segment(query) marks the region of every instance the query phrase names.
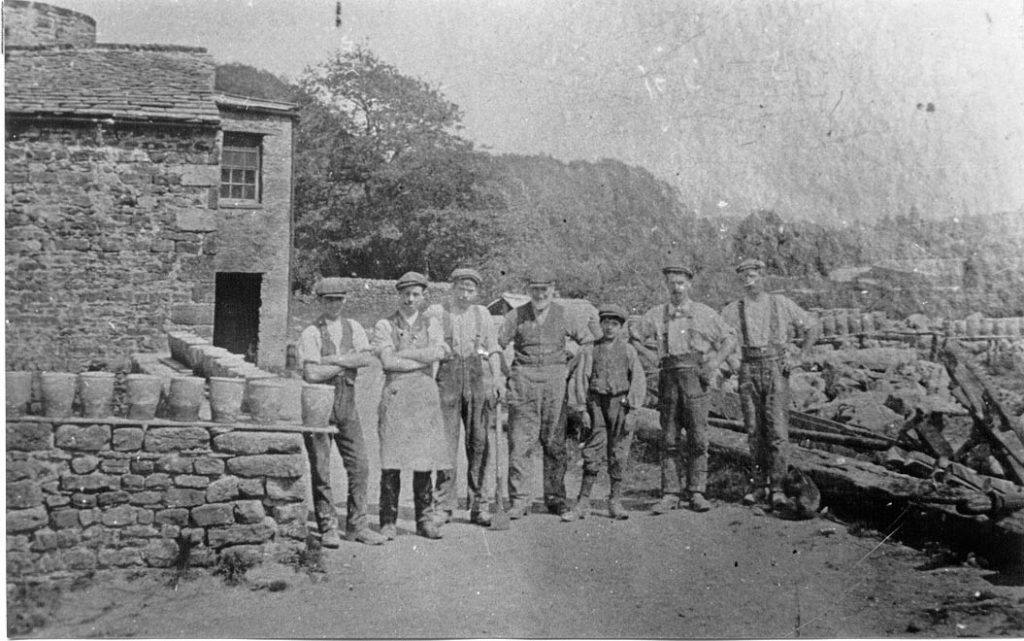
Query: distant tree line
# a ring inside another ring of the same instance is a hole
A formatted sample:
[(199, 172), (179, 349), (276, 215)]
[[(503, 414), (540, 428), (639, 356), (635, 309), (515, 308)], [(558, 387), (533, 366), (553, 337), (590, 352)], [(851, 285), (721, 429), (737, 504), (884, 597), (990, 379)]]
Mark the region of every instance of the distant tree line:
[[(825, 307), (863, 302), (824, 280), (835, 268), (869, 264), (889, 258), (945, 258), (965, 261), (965, 305), (983, 306), (989, 313), (1024, 314), (1023, 212), (925, 223), (915, 212), (855, 222), (844, 227), (785, 221), (776, 211), (756, 211), (744, 218), (698, 218), (678, 191), (646, 170), (614, 160), (563, 162), (547, 156), (497, 155), (482, 151), (460, 135), (462, 111), (428, 83), (406, 76), (362, 47), (309, 67), (296, 84), (240, 63), (217, 68), (217, 90), (296, 103), (300, 110), (295, 153), (295, 286), (306, 290), (319, 276), (338, 275), (388, 279), (413, 268), (441, 281), (458, 265), (475, 265), (485, 273), (488, 293), (521, 289), (523, 276), (533, 267), (549, 267), (558, 275), (561, 294), (643, 307), (662, 298), (659, 268), (668, 261), (693, 263), (701, 273), (695, 295), (718, 307), (738, 292), (731, 268), (740, 257), (763, 257), (775, 275), (809, 282), (817, 293), (804, 295), (803, 303)], [(892, 310), (904, 313), (935, 301), (892, 301)]]

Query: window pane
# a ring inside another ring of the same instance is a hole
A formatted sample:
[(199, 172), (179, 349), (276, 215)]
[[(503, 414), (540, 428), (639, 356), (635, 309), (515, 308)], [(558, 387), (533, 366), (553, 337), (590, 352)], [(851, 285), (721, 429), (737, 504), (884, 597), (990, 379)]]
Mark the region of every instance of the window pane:
[(250, 200), (255, 200), (255, 186), (245, 186), (243, 189), (244, 196), (243, 197)]
[(243, 173), (243, 182), (248, 185), (255, 185), (256, 181), (256, 174), (255, 170), (245, 170)]
[(257, 156), (255, 151), (240, 152), (238, 165), (242, 167), (250, 168), (255, 168), (257, 165)]
[(222, 198), (226, 198), (230, 197), (230, 189), (229, 185), (222, 184), (220, 190), (220, 195)]
[(221, 172), (221, 182), (229, 182), (230, 180), (230, 171), (227, 169), (222, 167)]
[(242, 186), (238, 185), (232, 185), (230, 189), (231, 189), (231, 198), (242, 198)]

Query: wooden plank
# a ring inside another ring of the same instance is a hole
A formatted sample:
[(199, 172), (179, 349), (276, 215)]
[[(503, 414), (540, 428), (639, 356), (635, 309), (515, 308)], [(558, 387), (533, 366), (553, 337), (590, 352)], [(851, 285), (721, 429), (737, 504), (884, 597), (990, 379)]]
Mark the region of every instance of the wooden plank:
[(914, 429), (931, 454), (937, 457), (944, 457), (950, 460), (954, 455), (954, 451), (934, 423), (936, 416), (933, 412), (932, 416), (927, 419), (923, 417), (915, 423)]
[(205, 421), (176, 421), (165, 419), (154, 419), (146, 420), (117, 417), (95, 418), (76, 417), (56, 418), (41, 416), (8, 416), (7, 423), (28, 422), (40, 422), (58, 424), (131, 426), (146, 428), (151, 427), (182, 427), (193, 426), (213, 428), (219, 428), (227, 430), (241, 430), (263, 432), (278, 432), (323, 433), (332, 434), (338, 431), (333, 427), (314, 427), (293, 423), (282, 423), (264, 424), (248, 422), (224, 423)]

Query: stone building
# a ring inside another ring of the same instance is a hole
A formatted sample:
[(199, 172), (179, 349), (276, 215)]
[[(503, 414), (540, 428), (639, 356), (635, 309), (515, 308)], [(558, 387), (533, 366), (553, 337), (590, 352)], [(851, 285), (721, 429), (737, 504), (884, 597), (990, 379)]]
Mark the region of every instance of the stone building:
[(214, 91), (214, 62), (201, 47), (96, 44), (94, 20), (82, 14), (38, 2), (4, 1), (6, 116), (5, 151), (6, 327), (8, 369), (80, 369), (92, 359), (104, 359), (112, 369), (122, 366), (131, 352), (166, 350), (165, 331), (187, 328), (236, 353), (251, 354), (262, 368), (285, 365), (292, 227), (292, 147), (296, 108), (289, 104), (219, 94)]

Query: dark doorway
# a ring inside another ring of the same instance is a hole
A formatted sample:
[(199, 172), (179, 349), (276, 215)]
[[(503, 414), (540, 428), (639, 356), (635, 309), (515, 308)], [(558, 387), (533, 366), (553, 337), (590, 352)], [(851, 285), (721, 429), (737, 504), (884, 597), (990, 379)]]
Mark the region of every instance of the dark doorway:
[(258, 346), (260, 297), (262, 274), (244, 273), (222, 273), (216, 273), (215, 306), (213, 341), (215, 346), (224, 348), (233, 353), (245, 355), (248, 361), (256, 362)]

